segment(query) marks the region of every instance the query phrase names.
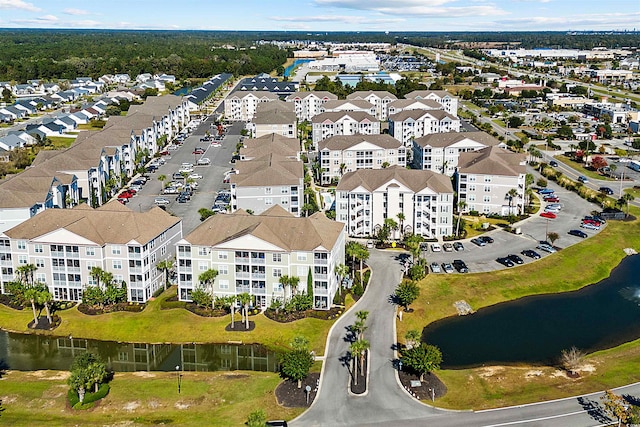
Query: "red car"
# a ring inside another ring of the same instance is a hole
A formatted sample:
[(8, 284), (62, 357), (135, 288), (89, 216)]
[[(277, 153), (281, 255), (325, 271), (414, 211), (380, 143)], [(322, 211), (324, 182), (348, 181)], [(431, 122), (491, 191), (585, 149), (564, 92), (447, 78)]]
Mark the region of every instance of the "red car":
[(554, 213), (545, 211), (540, 214), (541, 217), (552, 219), (554, 219), (558, 216)]
[(584, 224), (591, 224), (595, 226), (600, 227), (601, 225), (600, 221), (599, 221), (592, 219), (583, 219), (582, 222)]
[(125, 204), (129, 202), (128, 198), (123, 198), (121, 197), (117, 199), (120, 203), (124, 205)]
[(167, 150), (165, 150), (158, 153), (163, 156), (168, 155), (169, 155), (169, 151)]
[(542, 199), (546, 202), (558, 202), (561, 200), (558, 197), (554, 196), (546, 196)]
[(127, 191), (126, 191), (122, 193), (118, 196), (118, 199), (125, 199), (132, 198), (134, 195), (131, 193)]
[(195, 149), (192, 153), (192, 154), (196, 154), (196, 155), (200, 154), (204, 154), (205, 150), (201, 148), (195, 148)]

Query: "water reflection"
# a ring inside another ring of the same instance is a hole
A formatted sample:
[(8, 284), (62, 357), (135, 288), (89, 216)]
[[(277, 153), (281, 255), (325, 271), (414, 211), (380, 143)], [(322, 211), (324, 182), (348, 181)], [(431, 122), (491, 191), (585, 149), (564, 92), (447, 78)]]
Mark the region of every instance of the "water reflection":
[(9, 369), (29, 371), (43, 369), (68, 370), (74, 358), (79, 354), (89, 351), (99, 355), (115, 372), (150, 371), (173, 371), (177, 365), (186, 371), (252, 370), (276, 372), (278, 368), (278, 354), (258, 345), (218, 344), (166, 344), (122, 343), (81, 339), (70, 337), (54, 337), (11, 333), (0, 331), (0, 359), (5, 361)]

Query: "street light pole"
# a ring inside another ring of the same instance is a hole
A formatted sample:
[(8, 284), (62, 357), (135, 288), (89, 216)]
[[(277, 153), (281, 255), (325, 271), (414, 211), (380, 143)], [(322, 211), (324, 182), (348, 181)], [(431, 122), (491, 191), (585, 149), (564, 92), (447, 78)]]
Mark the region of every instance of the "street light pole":
[(181, 392), (181, 378), (182, 376), (180, 370), (180, 366), (178, 365), (174, 368), (176, 369), (177, 377), (178, 394), (182, 393)]

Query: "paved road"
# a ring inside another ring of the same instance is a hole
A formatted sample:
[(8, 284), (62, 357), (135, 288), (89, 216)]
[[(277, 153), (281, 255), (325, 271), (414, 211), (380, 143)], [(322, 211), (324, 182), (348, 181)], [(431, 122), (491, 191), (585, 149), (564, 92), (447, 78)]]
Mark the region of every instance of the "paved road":
[[(319, 392), (310, 409), (291, 422), (290, 426), (404, 426), (427, 425), (442, 427), (476, 426), (481, 427), (515, 426), (576, 427), (588, 427), (604, 425), (610, 421), (604, 416), (600, 403), (600, 393), (552, 401), (484, 411), (450, 411), (437, 409), (421, 403), (408, 395), (399, 385), (393, 363), (397, 356), (394, 350), (395, 340), (395, 307), (389, 301), (389, 297), (401, 279), (400, 263), (396, 259), (398, 252), (371, 250), (371, 255), (368, 262), (373, 272), (370, 286), (361, 300), (335, 324), (329, 335)], [(349, 345), (346, 339), (348, 327), (353, 324), (357, 310), (366, 310), (370, 312), (365, 338), (370, 341), (371, 349), (369, 387), (368, 394), (361, 396), (351, 395), (348, 390), (350, 372), (343, 361)], [(615, 389), (617, 394), (640, 396), (640, 384), (636, 384)]]

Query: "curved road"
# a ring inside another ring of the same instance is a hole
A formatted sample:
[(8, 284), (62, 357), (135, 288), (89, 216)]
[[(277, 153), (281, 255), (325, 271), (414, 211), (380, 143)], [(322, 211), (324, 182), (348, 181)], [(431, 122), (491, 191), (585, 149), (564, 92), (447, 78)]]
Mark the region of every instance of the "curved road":
[[(601, 393), (499, 409), (480, 411), (448, 411), (429, 407), (410, 397), (398, 383), (394, 366), (395, 352), (395, 306), (389, 302), (389, 298), (402, 276), (400, 264), (396, 259), (398, 252), (372, 250), (368, 262), (373, 272), (370, 285), (362, 299), (336, 323), (329, 334), (318, 395), (309, 410), (291, 422), (290, 426), (400, 426), (431, 425), (440, 427), (469, 426), (487, 427), (510, 426), (585, 427), (608, 425), (611, 421), (605, 417), (599, 403)], [(348, 327), (355, 322), (355, 311), (369, 310), (368, 329), (365, 334), (371, 345), (369, 388), (366, 395), (356, 396), (349, 394), (349, 371), (343, 361), (350, 345), (346, 339)], [(640, 383), (615, 389), (617, 394), (640, 396)]]

